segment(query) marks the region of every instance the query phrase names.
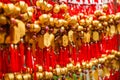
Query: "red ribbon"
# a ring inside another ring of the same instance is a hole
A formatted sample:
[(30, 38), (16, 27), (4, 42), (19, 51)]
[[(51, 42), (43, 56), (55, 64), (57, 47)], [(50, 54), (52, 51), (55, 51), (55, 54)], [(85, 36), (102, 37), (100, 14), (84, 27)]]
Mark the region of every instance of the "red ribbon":
[(23, 68), (25, 63), (24, 58), (24, 43), (22, 42), (20, 42), (19, 46), (20, 58), (19, 64), (20, 64), (19, 66), (20, 68), (21, 71), (22, 69)]
[(43, 50), (44, 56), (44, 67), (45, 71), (49, 71), (50, 61), (50, 48), (49, 47), (45, 47)]
[(63, 47), (60, 47), (59, 59), (59, 63), (62, 68), (63, 66), (63, 61), (64, 63), (63, 57), (64, 53), (63, 55), (64, 50), (63, 52)]
[(72, 48), (72, 60), (74, 60), (74, 64), (76, 65), (77, 61), (77, 54), (76, 49), (73, 45)]
[(32, 58), (31, 49), (29, 48), (27, 49), (26, 58), (26, 66), (30, 68), (31, 70), (33, 67), (33, 63), (31, 62), (33, 62)]
[(51, 67), (54, 68), (55, 68), (57, 62), (56, 61), (56, 57), (54, 53), (54, 49), (51, 49), (50, 58)]

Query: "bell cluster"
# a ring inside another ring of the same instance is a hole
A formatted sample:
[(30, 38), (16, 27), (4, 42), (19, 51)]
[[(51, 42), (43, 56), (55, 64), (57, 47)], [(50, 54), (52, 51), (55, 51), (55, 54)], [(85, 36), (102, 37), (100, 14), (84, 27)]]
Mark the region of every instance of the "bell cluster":
[[(63, 33), (62, 32), (66, 33), (70, 30), (72, 30), (76, 32), (81, 32), (98, 31), (98, 32), (101, 31), (105, 32), (107, 28), (108, 27), (119, 24), (120, 17), (120, 13), (112, 14), (107, 14), (108, 6), (105, 4), (101, 10), (98, 10), (94, 11), (94, 14), (86, 14), (82, 13), (72, 14), (72, 16), (69, 12), (69, 8), (71, 8), (66, 5), (68, 4), (62, 3), (61, 4), (55, 3), (50, 3), (46, 1), (42, 0), (40, 0), (36, 1), (36, 6), (28, 6), (24, 1), (20, 1), (15, 3), (11, 3), (7, 4), (0, 2), (0, 31), (2, 32), (6, 32), (8, 37), (11, 39), (5, 40), (7, 41), (3, 40), (7, 43), (18, 43), (23, 36), (27, 35), (27, 33), (31, 33), (31, 35), (44, 34), (47, 30), (50, 34), (51, 32), (56, 35), (57, 33), (55, 32), (60, 31), (59, 33)], [(15, 35), (19, 35), (18, 36), (16, 40)], [(19, 33), (19, 34), (17, 33), (18, 31)], [(17, 26), (16, 28), (14, 27)], [(2, 41), (1, 43), (3, 43)], [(13, 35), (15, 36), (12, 36)]]

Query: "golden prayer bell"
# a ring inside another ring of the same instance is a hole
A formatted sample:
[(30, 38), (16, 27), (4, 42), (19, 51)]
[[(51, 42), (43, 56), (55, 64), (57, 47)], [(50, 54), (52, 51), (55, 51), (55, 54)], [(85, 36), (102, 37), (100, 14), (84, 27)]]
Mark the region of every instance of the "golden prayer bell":
[(80, 24), (77, 28), (78, 31), (82, 31), (83, 30), (83, 26), (80, 26)]
[(33, 32), (38, 33), (41, 29), (41, 27), (37, 24), (33, 24)]
[(115, 17), (114, 15), (114, 20), (120, 20), (120, 13), (116, 13)]
[(45, 10), (47, 12), (49, 11), (52, 10), (53, 6), (51, 4), (47, 4), (47, 8), (46, 6)]
[(40, 8), (41, 10), (45, 10), (47, 7), (47, 2), (46, 1), (42, 1), (44, 2), (42, 3)]
[(64, 15), (64, 19), (67, 20), (69, 17), (70, 19), (70, 14), (69, 13), (65, 13)]
[(15, 76), (15, 80), (23, 80), (22, 75), (23, 74), (16, 74)]
[(81, 19), (79, 23), (82, 27), (83, 26), (85, 25), (85, 20), (83, 19)]
[(49, 79), (52, 79), (53, 77), (53, 73), (51, 72), (49, 72)]
[(23, 74), (23, 80), (29, 80), (29, 78), (27, 74)]
[(55, 71), (55, 72), (56, 75), (60, 75), (61, 73), (61, 69), (60, 68), (56, 68)]
[(99, 22), (98, 20), (94, 20), (93, 22), (93, 26), (98, 26)]
[(108, 5), (106, 4), (105, 3), (102, 7), (103, 11), (107, 11), (108, 9)]
[(54, 19), (51, 17), (50, 16), (49, 23), (51, 26), (54, 26)]
[(32, 12), (33, 14), (34, 10), (33, 7), (27, 7), (27, 12)]
[(7, 19), (4, 15), (0, 15), (0, 24), (4, 25), (7, 24)]
[(37, 0), (36, 3), (36, 4), (39, 8), (43, 3), (43, 0)]
[(100, 20), (107, 20), (107, 16), (105, 14), (104, 16), (100, 16), (99, 19)]
[(7, 80), (14, 80), (14, 74), (12, 73), (7, 73), (6, 75), (5, 73), (4, 79)]
[(3, 8), (4, 10), (4, 14), (8, 16), (13, 15), (15, 12), (15, 6), (11, 3), (9, 4), (4, 4)]
[(95, 16), (101, 16), (102, 15), (102, 11), (98, 10), (97, 9), (94, 13)]
[(43, 71), (43, 67), (38, 65), (37, 68), (38, 68), (38, 72), (42, 72)]
[(23, 13), (27, 12), (28, 5), (23, 1), (19, 1), (19, 2), (15, 4), (16, 6), (20, 7), (21, 11), (21, 13)]
[(59, 14), (60, 8), (60, 7), (57, 3), (53, 9), (53, 12), (57, 14), (58, 12)]
[(44, 23), (49, 21), (49, 16), (46, 14), (42, 14), (39, 18), (41, 24), (45, 24)]
[(66, 12), (68, 10), (68, 6), (66, 4), (62, 3), (60, 6), (60, 9), (62, 9)]
[(46, 79), (49, 79), (49, 72), (45, 71), (45, 73), (44, 74)]

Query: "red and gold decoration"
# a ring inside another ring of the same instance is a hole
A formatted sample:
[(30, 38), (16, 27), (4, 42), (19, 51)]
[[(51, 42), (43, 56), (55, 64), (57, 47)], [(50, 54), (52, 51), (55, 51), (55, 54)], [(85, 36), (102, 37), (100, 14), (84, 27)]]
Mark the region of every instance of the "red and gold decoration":
[(7, 80), (119, 80), (120, 68), (120, 54), (119, 50), (120, 42), (120, 14), (119, 9), (115, 11), (114, 1), (111, 0), (108, 2), (103, 3), (102, 0), (95, 0), (92, 3), (91, 0), (77, 0), (77, 2), (81, 2), (81, 4), (72, 3), (66, 2), (62, 2), (47, 0), (1, 0), (0, 3), (0, 79)]

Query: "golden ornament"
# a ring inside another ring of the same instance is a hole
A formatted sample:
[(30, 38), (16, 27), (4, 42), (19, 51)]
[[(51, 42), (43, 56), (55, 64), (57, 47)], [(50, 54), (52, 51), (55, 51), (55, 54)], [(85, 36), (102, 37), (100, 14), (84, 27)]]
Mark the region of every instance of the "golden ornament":
[(64, 48), (65, 47), (68, 45), (68, 36), (67, 35), (63, 35), (62, 40)]
[(14, 15), (15, 11), (15, 5), (11, 3), (9, 4), (4, 4), (3, 9), (4, 9), (4, 13), (7, 17), (8, 16)]
[(7, 19), (4, 15), (0, 15), (0, 24), (3, 25), (7, 24)]
[(102, 15), (102, 11), (100, 10), (96, 10), (94, 13), (95, 16), (101, 16)]
[(55, 5), (53, 9), (53, 12), (57, 14), (58, 12), (59, 14), (60, 9), (60, 5), (56, 4)]
[(12, 73), (7, 73), (6, 75), (5, 73), (4, 79), (7, 80), (14, 80), (14, 74)]
[(65, 4), (63, 2), (60, 6), (60, 9), (63, 9), (66, 13), (68, 9), (68, 6)]
[(45, 10), (47, 12), (49, 11), (52, 10), (53, 6), (51, 4), (47, 4), (47, 8), (46, 6)]
[(39, 8), (43, 3), (43, 0), (37, 0), (36, 3), (36, 4)]
[(102, 6), (103, 10), (103, 11), (107, 11), (108, 10), (108, 6), (109, 5), (105, 4)]
[(16, 74), (15, 76), (15, 80), (23, 80), (22, 75), (23, 74)]
[(27, 12), (28, 5), (23, 1), (20, 1), (14, 5), (18, 6), (21, 10), (21, 13), (23, 13)]
[(43, 24), (49, 21), (49, 16), (46, 14), (42, 14), (39, 18), (41, 24)]
[(42, 28), (38, 25), (40, 24), (33, 24), (33, 32), (38, 33), (41, 29)]
[(82, 31), (83, 30), (83, 26), (78, 25), (80, 26), (77, 27), (77, 31)]
[(37, 68), (38, 68), (38, 72), (42, 72), (43, 71), (43, 67), (38, 65)]

